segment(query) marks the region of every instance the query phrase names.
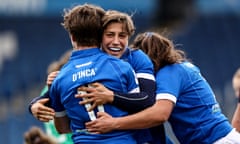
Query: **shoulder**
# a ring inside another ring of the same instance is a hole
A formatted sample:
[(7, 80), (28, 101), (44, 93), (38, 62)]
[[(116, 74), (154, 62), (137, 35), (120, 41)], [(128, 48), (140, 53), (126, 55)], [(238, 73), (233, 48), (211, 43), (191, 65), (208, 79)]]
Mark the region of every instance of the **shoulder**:
[(180, 63), (177, 63), (165, 66), (158, 71), (156, 76), (172, 78), (183, 78), (185, 79), (197, 74), (197, 76), (200, 72), (198, 68), (199, 67), (197, 67), (191, 63), (189, 62), (184, 62)]
[(147, 54), (145, 54), (142, 50), (138, 49), (130, 49), (131, 53), (132, 56), (135, 57), (140, 57), (146, 59), (150, 59)]
[(162, 71), (169, 71), (174, 72), (179, 71), (177, 72), (192, 71), (199, 71), (198, 67), (197, 67), (191, 63), (189, 62), (183, 62), (179, 63), (176, 63), (164, 66), (164, 67), (159, 70)]
[(131, 50), (128, 62), (129, 62), (136, 72), (146, 72), (147, 69), (148, 72), (146, 73), (153, 73), (153, 65), (151, 60), (142, 50), (136, 49), (138, 50)]
[(156, 73), (156, 77), (163, 77), (173, 79), (175, 77), (181, 77), (183, 75), (184, 71), (184, 69), (182, 63), (173, 63), (175, 64), (170, 64), (163, 67)]
[(123, 60), (110, 55), (108, 55), (104, 58), (106, 58), (108, 64), (110, 64), (114, 66), (115, 67), (126, 68), (124, 67), (130, 68), (128, 67), (132, 68), (130, 64), (127, 62)]

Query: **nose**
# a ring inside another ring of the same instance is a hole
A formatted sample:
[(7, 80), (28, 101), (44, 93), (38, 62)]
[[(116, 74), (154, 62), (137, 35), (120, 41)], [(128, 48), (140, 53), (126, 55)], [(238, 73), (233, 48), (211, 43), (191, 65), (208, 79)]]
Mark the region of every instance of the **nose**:
[(120, 44), (119, 37), (117, 36), (115, 36), (113, 40), (113, 44), (117, 45)]

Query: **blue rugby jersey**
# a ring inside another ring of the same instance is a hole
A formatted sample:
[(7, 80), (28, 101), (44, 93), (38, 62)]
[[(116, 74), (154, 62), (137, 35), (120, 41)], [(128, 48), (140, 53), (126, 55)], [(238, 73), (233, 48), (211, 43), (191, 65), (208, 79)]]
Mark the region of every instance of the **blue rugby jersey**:
[[(132, 111), (138, 111), (146, 108), (147, 105), (147, 107), (152, 105), (155, 101), (155, 84), (154, 70), (152, 62), (150, 58), (143, 51), (139, 49), (135, 49), (127, 48), (123, 55), (122, 55), (121, 59), (128, 62), (133, 68), (135, 72), (140, 83), (139, 85), (140, 87), (141, 92), (143, 91), (147, 93), (148, 94), (148, 98), (143, 98), (146, 96), (142, 95), (128, 95), (128, 102), (123, 103), (122, 101), (120, 106), (124, 106), (125, 110), (129, 107)], [(150, 128), (150, 129), (137, 130), (136, 132), (135, 139), (136, 139), (138, 143), (150, 142), (152, 144), (161, 144), (166, 143), (166, 140), (170, 141), (167, 143), (172, 143), (170, 139), (165, 135), (165, 132), (163, 124), (158, 126)], [(140, 105), (135, 104), (135, 103), (139, 103), (140, 104), (139, 98), (140, 99), (146, 99), (140, 103), (142, 104)], [(154, 86), (153, 84), (146, 81), (146, 80), (154, 82)], [(130, 105), (129, 104), (130, 100), (131, 101), (132, 105)], [(117, 99), (116, 98), (115, 96), (115, 102)], [(132, 106), (134, 103), (134, 105), (134, 107)]]
[(176, 103), (169, 119), (174, 132), (180, 143), (187, 144), (197, 143), (206, 144), (212, 143), (224, 136), (228, 134), (232, 129), (232, 128), (226, 117), (222, 113), (220, 108), (215, 98), (215, 96), (208, 83), (201, 74), (199, 68), (188, 62), (182, 62), (184, 63), (179, 63), (165, 66), (159, 70), (156, 76), (157, 90), (157, 99), (168, 99)]
[(155, 81), (153, 65), (150, 59), (143, 51), (139, 49), (133, 50), (129, 48), (128, 47), (120, 59), (122, 59), (130, 64), (134, 70), (137, 76), (137, 78), (141, 78), (148, 79)]
[[(77, 87), (91, 83), (95, 82), (99, 82), (103, 84), (108, 88), (114, 91), (127, 93), (130, 92), (139, 92), (139, 88), (137, 82), (134, 71), (129, 64), (118, 59), (114, 57), (108, 55), (104, 53), (98, 48), (92, 48), (73, 52), (68, 63), (61, 69), (61, 71), (54, 81), (51, 87), (50, 91), (50, 95), (51, 105), (56, 112), (56, 116), (64, 114), (65, 109), (67, 114), (71, 121), (71, 128), (73, 132), (73, 141), (76, 143), (80, 142), (85, 143), (135, 143), (132, 137), (132, 133), (129, 131), (116, 131), (105, 134), (90, 134), (84, 131), (85, 127), (84, 124), (89, 121), (90, 121), (88, 113), (83, 105), (79, 105), (79, 99), (77, 99), (73, 96), (77, 93)], [(105, 111), (114, 117), (118, 117), (123, 116), (129, 114), (107, 103), (104, 107)]]

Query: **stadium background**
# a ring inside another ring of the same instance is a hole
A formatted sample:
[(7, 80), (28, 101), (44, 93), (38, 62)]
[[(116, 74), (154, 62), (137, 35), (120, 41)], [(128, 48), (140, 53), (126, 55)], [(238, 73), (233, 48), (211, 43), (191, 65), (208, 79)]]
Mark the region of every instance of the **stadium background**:
[(69, 8), (76, 4), (90, 3), (102, 6), (105, 9), (114, 9), (133, 14), (133, 18), (137, 29), (136, 33), (148, 30), (170, 30), (170, 37), (179, 48), (185, 50), (188, 56), (195, 64), (199, 66), (204, 76), (209, 82), (213, 89), (224, 113), (231, 119), (236, 103), (235, 97), (231, 85), (231, 79), (234, 72), (240, 65), (240, 1), (236, 0), (168, 0), (119, 0), (115, 1), (105, 0), (70, 0), (66, 1), (52, 0), (0, 0), (0, 143), (11, 144), (16, 144), (23, 143), (23, 136), (24, 132), (34, 125), (42, 127), (42, 124), (33, 118), (28, 112), (27, 106), (29, 102), (33, 97), (38, 96), (44, 85), (46, 77), (46, 70), (49, 63), (58, 59), (61, 54), (71, 47), (67, 34), (60, 24), (62, 20), (63, 8)]

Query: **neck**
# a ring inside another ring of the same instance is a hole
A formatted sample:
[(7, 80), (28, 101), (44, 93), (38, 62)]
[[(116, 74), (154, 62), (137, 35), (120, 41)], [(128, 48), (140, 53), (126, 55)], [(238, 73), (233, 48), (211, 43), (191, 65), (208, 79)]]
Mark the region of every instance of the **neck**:
[(94, 48), (98, 47), (94, 45), (92, 46), (80, 46), (74, 47), (74, 50), (81, 50)]

